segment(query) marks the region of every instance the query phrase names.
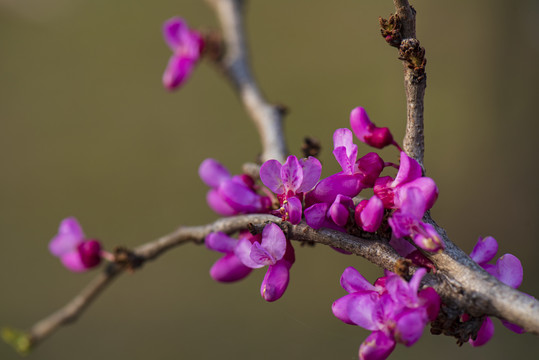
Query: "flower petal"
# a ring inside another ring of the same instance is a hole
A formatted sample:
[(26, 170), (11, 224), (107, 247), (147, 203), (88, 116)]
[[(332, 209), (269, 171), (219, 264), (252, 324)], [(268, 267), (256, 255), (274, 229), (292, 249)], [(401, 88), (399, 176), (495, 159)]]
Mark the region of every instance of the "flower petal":
[(78, 245), (77, 250), (82, 262), (87, 269), (97, 266), (101, 261), (101, 245), (99, 241), (95, 240), (90, 240), (82, 242)]
[(231, 176), (228, 170), (221, 163), (214, 159), (208, 158), (203, 161), (200, 165), (198, 171), (200, 177), (205, 184), (213, 188), (216, 188), (224, 181), (231, 178)]
[(231, 216), (239, 213), (229, 205), (223, 198), (219, 193), (218, 189), (212, 189), (207, 193), (206, 200), (208, 205), (212, 210), (221, 215), (226, 216)]
[(284, 206), (286, 212), (288, 221), (293, 224), (296, 225), (300, 223), (302, 215), (302, 202), (295, 196), (288, 199), (286, 204)]
[(473, 260), (480, 265), (484, 265), (493, 259), (496, 254), (498, 250), (498, 244), (494, 237), (489, 236), (484, 238), (479, 237), (479, 238), (470, 255)]
[(230, 253), (234, 252), (235, 247), (238, 241), (238, 240), (233, 238), (222, 232), (214, 232), (207, 235), (205, 239), (205, 244), (208, 249), (224, 253)]
[(433, 287), (428, 287), (418, 293), (418, 297), (423, 306), (426, 310), (429, 321), (433, 321), (437, 318), (440, 308), (441, 304), (441, 300), (439, 296)]
[(238, 257), (233, 253), (229, 253), (224, 256), (218, 260), (213, 265), (210, 270), (210, 276), (215, 280), (221, 282), (232, 282), (240, 280), (244, 278), (249, 275), (252, 269), (244, 265)]
[(235, 181), (223, 181), (218, 189), (219, 194), (230, 206), (230, 207), (238, 212), (247, 213), (251, 213), (260, 211), (262, 206), (259, 195), (257, 194), (243, 183)]
[(181, 34), (189, 30), (187, 25), (183, 19), (178, 17), (174, 17), (164, 22), (162, 29), (165, 41), (169, 47), (173, 52), (180, 46), (182, 45)]
[(381, 331), (375, 331), (369, 335), (361, 345), (359, 351), (359, 360), (383, 360), (387, 359), (396, 346), (396, 343), (393, 338), (392, 338)]
[(395, 338), (398, 342), (402, 343), (406, 346), (411, 346), (419, 340), (428, 321), (428, 317), (425, 309), (420, 307), (420, 308), (406, 310), (400, 313), (396, 320)]
[(363, 204), (365, 204), (361, 211), (355, 213), (356, 222), (362, 227), (364, 231), (371, 232), (376, 232), (381, 225), (384, 213), (384, 207), (382, 202), (375, 194), (368, 200), (362, 200), (367, 202)]
[(263, 184), (276, 194), (282, 194), (284, 191), (284, 187), (283, 182), (281, 178), (281, 171), (282, 165), (276, 160), (272, 159), (267, 161), (261, 166), (260, 171), (260, 178)]
[(176, 55), (172, 55), (169, 60), (162, 77), (162, 82), (166, 89), (173, 90), (182, 85), (188, 78), (192, 72), (197, 61), (192, 60), (183, 56)]
[(407, 155), (401, 150), (400, 157), (400, 161), (399, 170), (393, 183), (392, 186), (395, 187), (400, 185), (414, 180), (422, 176), (422, 171), (421, 167), (418, 162)]
[(301, 185), (297, 190), (298, 193), (310, 191), (317, 183), (321, 177), (322, 166), (318, 159), (310, 156), (309, 158), (298, 160), (303, 170), (303, 179)]
[(473, 347), (476, 347), (481, 346), (487, 343), (492, 337), (494, 333), (494, 325), (490, 317), (485, 317), (485, 318), (477, 334), (477, 336), (475, 340), (470, 339), (469, 342)]
[(364, 187), (360, 180), (357, 176), (339, 173), (330, 176), (320, 181), (313, 190), (306, 195), (306, 203), (308, 207), (316, 203), (322, 202), (329, 203), (333, 203), (336, 198), (339, 194), (353, 198), (361, 191)]
[(265, 265), (255, 262), (251, 257), (251, 250), (253, 245), (247, 238), (243, 238), (239, 239), (238, 243), (234, 251), (235, 254), (244, 265), (250, 268), (260, 268)]
[(270, 265), (267, 271), (261, 285), (261, 294), (264, 299), (269, 302), (275, 301), (281, 298), (285, 291), (288, 285), (289, 281), (289, 267), (284, 260), (282, 260), (271, 266)]
[(362, 291), (354, 293), (355, 296), (349, 300), (348, 309), (348, 314), (351, 321), (355, 323), (355, 324), (368, 330), (378, 330), (378, 324), (373, 319), (373, 314), (377, 306), (379, 297), (377, 292), (371, 291)]
[(498, 275), (498, 279), (505, 284), (514, 288), (518, 288), (521, 284), (523, 279), (523, 269), (520, 260), (515, 256), (511, 254), (505, 254), (499, 258), (496, 263), (497, 271)]
[(403, 200), (401, 200), (401, 196), (408, 191), (408, 189), (413, 187), (419, 190), (422, 196), (423, 200), (425, 204), (425, 210), (432, 208), (438, 196), (438, 189), (435, 183), (431, 178), (425, 177), (421, 177), (409, 182), (408, 182), (398, 187), (395, 193), (395, 197), (394, 201), (396, 206), (400, 208), (403, 206)]
[(337, 200), (330, 206), (329, 211), (329, 215), (333, 221), (333, 222), (339, 226), (344, 226), (347, 224), (348, 220), (350, 214), (348, 208), (339, 202)]
[(262, 239), (261, 246), (277, 261), (282, 259), (285, 253), (287, 246), (286, 238), (283, 232), (278, 225), (272, 223), (265, 226), (262, 233)]
[(294, 195), (303, 183), (303, 169), (300, 164), (296, 156), (290, 155), (285, 163), (281, 168), (281, 177), (286, 193), (292, 192)]
[(326, 203), (319, 203), (311, 206), (304, 211), (305, 215), (306, 223), (314, 229), (318, 229), (324, 226), (326, 221), (326, 215), (330, 205)]
[(350, 118), (350, 123), (352, 130), (357, 138), (361, 141), (365, 143), (365, 137), (371, 134), (373, 127), (374, 129), (374, 124), (370, 120), (367, 113), (363, 107), (356, 107), (351, 111)]
[(254, 242), (256, 243), (253, 243), (251, 249), (250, 256), (254, 263), (256, 263), (265, 266), (273, 265), (276, 263), (276, 259), (264, 248), (258, 242)]
[(84, 234), (82, 229), (76, 218), (70, 217), (61, 221), (58, 231), (57, 235), (50, 241), (49, 245), (49, 249), (52, 254), (59, 257), (70, 252), (75, 251), (77, 247), (84, 239)]
[(374, 291), (377, 289), (361, 275), (358, 270), (353, 267), (347, 267), (344, 271), (340, 279), (340, 283), (344, 290), (345, 290), (349, 293), (352, 293), (360, 291)]
[(84, 265), (84, 264), (78, 251), (72, 251), (61, 256), (60, 259), (64, 266), (70, 270), (70, 271), (77, 272), (83, 272), (87, 270), (89, 268)]
[(524, 329), (517, 325), (502, 319), (501, 321), (504, 326), (508, 329), (518, 334), (522, 334), (526, 332)]

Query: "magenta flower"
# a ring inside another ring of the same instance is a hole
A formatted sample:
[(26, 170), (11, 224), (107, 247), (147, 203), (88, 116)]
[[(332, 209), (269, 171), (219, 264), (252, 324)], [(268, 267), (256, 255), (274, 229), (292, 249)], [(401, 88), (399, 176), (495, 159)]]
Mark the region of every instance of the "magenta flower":
[(298, 160), (296, 156), (289, 156), (286, 162), (282, 165), (276, 160), (268, 160), (260, 167), (260, 178), (263, 184), (266, 186), (278, 196), (281, 206), (279, 213), (283, 218), (283, 220), (288, 220), (293, 224), (297, 224), (301, 221), (302, 211), (302, 203), (303, 193), (309, 191), (315, 186), (319, 179), (321, 174), (321, 164), (316, 158), (312, 157), (305, 159)]
[(312, 191), (307, 194), (306, 199), (307, 207), (317, 203), (331, 203), (336, 199), (337, 195), (343, 195), (351, 198), (357, 195), (365, 188), (373, 187), (376, 180), (384, 168), (384, 162), (380, 156), (373, 152), (367, 154), (356, 161), (357, 155), (357, 146), (352, 143), (352, 132), (348, 129), (345, 128), (341, 129), (337, 129), (334, 134), (334, 156), (342, 167), (343, 171), (328, 177), (320, 181)]
[(98, 265), (101, 260), (101, 245), (97, 240), (89, 239), (85, 239), (83, 231), (75, 217), (69, 217), (61, 221), (57, 235), (49, 242), (49, 250), (54, 256), (58, 256), (65, 267), (74, 272), (82, 272)]
[(423, 222), (422, 218), (427, 208), (427, 202), (420, 188), (414, 187), (410, 187), (405, 189), (400, 197), (400, 208), (391, 215), (388, 222), (393, 231), (393, 235), (398, 238), (410, 236), (417, 246), (424, 250), (432, 252), (436, 252), (443, 249), (444, 245), (439, 235), (432, 225)]
[(434, 289), (428, 288), (418, 292), (421, 280), (427, 271), (422, 268), (418, 269), (408, 283), (393, 273), (377, 280), (374, 286), (368, 283), (355, 268), (347, 268), (341, 278), (341, 285), (350, 294), (335, 301), (332, 307), (335, 316), (346, 323), (362, 327), (372, 332), (359, 348), (359, 359), (378, 360), (386, 359), (394, 349), (397, 342), (410, 346), (419, 340), (424, 328), (427, 323), (436, 319), (440, 306), (440, 298)]
[(384, 213), (384, 207), (382, 201), (375, 195), (368, 200), (362, 200), (357, 206), (355, 210), (355, 216), (356, 224), (361, 227), (364, 231), (371, 232), (375, 232), (381, 225)]
[(294, 251), (292, 247), (282, 231), (277, 225), (272, 223), (266, 226), (262, 233), (262, 242), (251, 242), (246, 238), (241, 239), (235, 248), (235, 254), (245, 266), (254, 269), (269, 266), (261, 286), (261, 295), (267, 301), (271, 302), (277, 300), (282, 297), (289, 283), (289, 271), (295, 260)]
[[(245, 266), (241, 260), (236, 256), (235, 252), (236, 248), (239, 243), (239, 240), (230, 237), (222, 232), (215, 232), (208, 235), (205, 240), (205, 244), (207, 248), (224, 254), (225, 255), (214, 263), (210, 270), (210, 276), (215, 280), (221, 282), (232, 282), (240, 280), (249, 275), (252, 270), (252, 268)], [(238, 239), (245, 239), (251, 243), (259, 242), (261, 239), (261, 235), (253, 235), (247, 231), (241, 231)]]
[(400, 150), (401, 150), (398, 144), (394, 141), (391, 133), (387, 127), (381, 128), (375, 126), (370, 120), (364, 108), (358, 107), (351, 111), (350, 120), (351, 128), (358, 139), (370, 146), (381, 149), (389, 145), (394, 145)]
[(182, 18), (175, 17), (166, 21), (163, 26), (163, 33), (165, 41), (173, 53), (169, 61), (162, 78), (163, 84), (168, 90), (174, 90), (183, 84), (190, 75), (199, 59), (201, 55), (204, 45), (203, 40), (199, 33), (190, 29)]
[(203, 161), (199, 168), (199, 175), (203, 182), (212, 188), (207, 195), (207, 203), (214, 211), (222, 215), (226, 216), (249, 213), (263, 213), (268, 211), (271, 205), (271, 201), (269, 197), (260, 195), (256, 193), (255, 186), (253, 179), (247, 175), (231, 176), (227, 169), (216, 160), (210, 158)]
[[(523, 269), (521, 263), (518, 258), (511, 254), (505, 254), (496, 260), (496, 264), (488, 264), (495, 256), (498, 250), (498, 242), (491, 236), (484, 238), (479, 238), (470, 255), (470, 257), (490, 274), (505, 284), (516, 289), (521, 285), (523, 278)], [(475, 347), (484, 345), (490, 340), (494, 333), (494, 325), (489, 317), (485, 317), (482, 325), (478, 332), (476, 340), (470, 339), (469, 343)], [(502, 319), (502, 324), (510, 330), (516, 333), (520, 334), (525, 331), (518, 326)], [(462, 318), (466, 321), (467, 314)]]
[(347, 196), (338, 194), (332, 204), (326, 203), (318, 203), (311, 206), (305, 210), (305, 218), (308, 225), (314, 229), (318, 229), (324, 227), (340, 231), (344, 231), (344, 227), (347, 223), (350, 215), (350, 210), (354, 205), (353, 200)]

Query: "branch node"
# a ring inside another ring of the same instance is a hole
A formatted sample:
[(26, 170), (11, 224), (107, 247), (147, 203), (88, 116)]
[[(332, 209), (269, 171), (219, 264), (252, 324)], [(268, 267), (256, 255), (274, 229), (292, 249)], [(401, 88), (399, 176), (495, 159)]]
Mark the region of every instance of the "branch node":
[(412, 83), (418, 84), (425, 79), (426, 74), (425, 71), (426, 62), (425, 53), (425, 49), (420, 46), (419, 40), (415, 39), (404, 39), (400, 45), (399, 50), (399, 59), (405, 61), (408, 68), (412, 70)]
[(398, 48), (401, 44), (402, 38), (401, 32), (402, 24), (398, 15), (399, 14), (391, 14), (388, 20), (381, 17), (379, 19), (381, 35), (390, 46)]

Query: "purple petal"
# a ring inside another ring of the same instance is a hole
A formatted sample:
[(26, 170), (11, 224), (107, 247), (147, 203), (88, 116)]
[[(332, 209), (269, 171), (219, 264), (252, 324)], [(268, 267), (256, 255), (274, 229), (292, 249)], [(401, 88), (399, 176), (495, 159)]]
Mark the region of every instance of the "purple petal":
[(374, 127), (373, 123), (370, 120), (364, 108), (362, 107), (357, 107), (351, 111), (350, 118), (350, 124), (353, 131), (355, 135), (360, 141), (365, 142), (365, 137), (371, 134), (372, 130)]
[(523, 279), (523, 269), (520, 260), (512, 254), (505, 254), (497, 260), (496, 264), (498, 276), (498, 280), (499, 280), (505, 284), (514, 288), (518, 288), (521, 284)]
[(341, 287), (349, 293), (352, 293), (360, 291), (374, 291), (377, 289), (373, 285), (368, 282), (354, 267), (349, 267), (344, 270), (340, 280)]
[(375, 331), (369, 335), (361, 345), (359, 351), (359, 360), (383, 360), (387, 359), (396, 346), (396, 343), (393, 338), (392, 338), (381, 331)]
[(260, 171), (260, 178), (263, 184), (276, 194), (282, 194), (284, 191), (284, 187), (283, 182), (281, 178), (281, 171), (282, 165), (276, 160), (272, 159), (267, 161), (261, 166)]
[(271, 253), (270, 253), (257, 242), (255, 242), (254, 244), (253, 242), (251, 249), (250, 256), (254, 263), (256, 263), (265, 266), (273, 265), (276, 263), (276, 259), (273, 257)]
[(355, 323), (355, 324), (368, 330), (378, 330), (378, 324), (373, 319), (373, 314), (377, 306), (379, 297), (377, 292), (371, 291), (363, 291), (354, 293), (355, 296), (349, 300), (348, 309), (348, 314), (351, 321)]
[(206, 199), (209, 206), (212, 210), (221, 215), (226, 216), (231, 216), (239, 213), (229, 205), (222, 197), (217, 189), (211, 189), (207, 194)]
[(300, 223), (302, 215), (302, 205), (301, 200), (300, 200), (296, 197), (292, 197), (287, 200), (287, 202), (284, 207), (287, 214), (287, 218), (289, 222), (295, 225), (296, 225)]
[(501, 321), (504, 326), (508, 329), (518, 334), (522, 334), (525, 333), (525, 330), (519, 326), (502, 319)]
[(375, 232), (380, 226), (383, 218), (384, 212), (384, 207), (382, 201), (375, 195), (368, 200), (364, 200), (361, 202), (366, 201), (365, 205), (360, 211), (355, 213), (356, 222), (362, 227), (364, 231), (371, 232)]
[(200, 177), (205, 184), (213, 188), (216, 188), (224, 181), (231, 178), (229, 171), (219, 162), (212, 158), (208, 158), (203, 161), (200, 165), (198, 171)]
[(239, 240), (237, 245), (234, 251), (235, 254), (244, 265), (250, 268), (260, 268), (265, 265), (255, 262), (251, 257), (251, 250), (253, 245), (248, 239), (244, 238)]
[(77, 272), (83, 272), (87, 270), (88, 269), (82, 261), (81, 257), (78, 251), (72, 251), (61, 256), (60, 259), (64, 266), (70, 270), (70, 271)]
[(205, 244), (208, 249), (216, 251), (223, 253), (233, 253), (238, 240), (233, 238), (222, 232), (215, 232), (207, 235), (205, 239)]
[(296, 156), (290, 155), (285, 163), (281, 168), (281, 178), (287, 193), (292, 192), (294, 195), (298, 189), (299, 189), (303, 182), (303, 169), (300, 164)]
[(389, 243), (397, 252), (397, 253), (403, 257), (405, 257), (417, 249), (416, 248), (406, 240), (401, 237), (392, 236), (392, 237)]
[(77, 250), (82, 262), (87, 269), (97, 266), (101, 261), (101, 245), (99, 241), (95, 240), (89, 240), (83, 242), (79, 244)]
[(441, 300), (439, 296), (436, 291), (432, 287), (428, 287), (418, 293), (418, 297), (423, 306), (426, 310), (429, 321), (433, 321), (437, 318), (440, 308), (441, 304)]
[(326, 221), (326, 215), (329, 208), (329, 204), (325, 203), (319, 203), (311, 206), (305, 210), (305, 218), (308, 225), (314, 229), (318, 229), (323, 227)]
[(341, 166), (343, 170), (343, 172), (350, 175), (354, 173), (354, 167), (356, 160), (358, 151), (357, 146), (353, 144), (353, 137), (352, 133), (349, 129), (343, 128), (335, 131), (333, 136), (334, 142), (334, 149), (333, 153), (336, 159)]
[(81, 227), (76, 218), (70, 217), (61, 221), (58, 231), (57, 235), (50, 241), (49, 245), (49, 249), (52, 254), (58, 257), (70, 252), (74, 251), (77, 247), (84, 239), (84, 234)]
[(393, 235), (398, 238), (402, 238), (411, 234), (411, 227), (418, 227), (418, 220), (405, 214), (403, 214), (397, 211), (388, 219), (388, 223), (392, 229)]
[(400, 207), (402, 213), (407, 214), (419, 220), (422, 218), (426, 210), (426, 202), (420, 189), (415, 187), (411, 187), (404, 190), (406, 191), (400, 192), (399, 201), (395, 201), (395, 205)]
[(306, 192), (311, 190), (316, 184), (319, 180), (321, 175), (322, 166), (318, 159), (313, 157), (309, 157), (306, 159), (301, 159), (299, 162), (302, 167), (303, 171), (303, 180), (300, 187), (297, 190), (297, 192)]
[(329, 203), (333, 203), (336, 198), (339, 194), (353, 198), (364, 188), (360, 180), (357, 176), (339, 173), (328, 177), (320, 181), (313, 190), (306, 195), (306, 203), (308, 207), (316, 203), (322, 202)]
[(481, 346), (487, 343), (492, 337), (494, 333), (494, 325), (492, 321), (489, 317), (485, 317), (485, 318), (477, 334), (477, 336), (475, 340), (470, 339), (469, 342), (473, 347), (476, 347)]
[(269, 302), (275, 301), (281, 298), (285, 291), (288, 285), (289, 281), (289, 267), (285, 260), (282, 260), (271, 266), (270, 265), (266, 273), (261, 286), (261, 294), (264, 299)]
[(254, 192), (248, 187), (242, 183), (234, 181), (225, 181), (218, 187), (219, 194), (230, 206), (230, 207), (238, 212), (249, 213), (257, 212), (261, 210), (261, 205), (260, 196)]
[(272, 223), (265, 226), (262, 233), (262, 239), (261, 246), (277, 261), (282, 259), (285, 253), (287, 246), (286, 238), (283, 232), (278, 225)]
[(333, 221), (334, 222), (339, 226), (345, 226), (348, 221), (348, 219), (350, 214), (348, 208), (340, 203), (336, 201), (330, 206), (329, 211), (329, 215)]
[(382, 158), (376, 153), (370, 152), (359, 159), (356, 163), (357, 169), (360, 173), (365, 176), (361, 180), (365, 187), (373, 187), (377, 178), (379, 177), (381, 173), (384, 168), (384, 162)]
[(425, 326), (428, 321), (428, 317), (425, 309), (421, 308), (412, 309), (406, 310), (400, 313), (396, 320), (395, 339), (406, 346), (411, 346), (418, 341), (422, 334)]
[(189, 31), (187, 25), (183, 19), (178, 17), (174, 17), (164, 22), (162, 30), (163, 30), (163, 34), (165, 41), (169, 47), (173, 52), (182, 44), (181, 39), (181, 34), (184, 32)]
[(224, 256), (218, 260), (213, 265), (210, 270), (210, 276), (215, 280), (221, 282), (232, 282), (240, 280), (244, 278), (249, 275), (252, 269), (244, 265), (237, 256), (233, 253), (229, 253)]
[(185, 82), (193, 71), (196, 61), (182, 56), (176, 55), (172, 55), (170, 58), (162, 78), (162, 82), (166, 89), (170, 90), (174, 90)]
[(421, 280), (425, 275), (428, 271), (424, 268), (419, 268), (413, 275), (409, 282), (410, 291), (411, 291), (415, 294), (416, 294), (419, 288)]
[(401, 152), (400, 159), (400, 163), (399, 170), (395, 179), (392, 185), (395, 187), (400, 185), (414, 180), (422, 176), (422, 171), (421, 167), (418, 162), (407, 155), (403, 152)]
[(496, 254), (498, 250), (498, 243), (494, 238), (489, 236), (490, 237), (482, 238), (480, 236), (470, 255), (473, 260), (480, 265), (484, 265), (493, 259)]
[(390, 209), (395, 207), (394, 202), (394, 189), (391, 184), (392, 184), (393, 180), (390, 176), (384, 176), (386, 177), (381, 177), (375, 180), (375, 184), (373, 190), (375, 195), (381, 199), (383, 203), (385, 208)]
[(437, 252), (444, 249), (444, 244), (441, 239), (439, 235), (432, 225), (426, 223), (420, 222), (423, 231), (412, 235), (412, 239), (417, 246), (424, 250), (431, 252)]
[(356, 294), (349, 294), (337, 300), (332, 304), (332, 311), (334, 315), (335, 316), (340, 320), (348, 324), (352, 325), (356, 325), (349, 317), (348, 312), (348, 308), (349, 302), (352, 298), (356, 296)]
[(432, 208), (438, 196), (438, 189), (435, 183), (431, 178), (425, 177), (421, 177), (409, 182), (404, 184), (398, 187), (395, 194), (395, 198), (394, 202), (397, 207), (401, 207), (403, 205), (401, 197), (408, 189), (413, 187), (419, 190), (425, 203), (425, 210)]

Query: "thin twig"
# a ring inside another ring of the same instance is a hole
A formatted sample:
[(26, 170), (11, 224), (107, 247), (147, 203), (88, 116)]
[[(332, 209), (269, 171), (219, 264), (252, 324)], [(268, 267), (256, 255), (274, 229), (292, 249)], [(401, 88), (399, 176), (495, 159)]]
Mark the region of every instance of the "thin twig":
[(249, 65), (248, 56), (244, 32), (244, 24), (243, 20), (244, 0), (207, 0), (216, 13), (220, 21), (225, 44), (225, 54), (217, 63), (233, 82), (246, 109), (257, 127), (263, 148), (262, 162), (273, 158), (283, 163), (288, 153), (283, 130), (283, 119), (284, 111), (282, 107), (269, 104), (262, 95), (251, 73)]

